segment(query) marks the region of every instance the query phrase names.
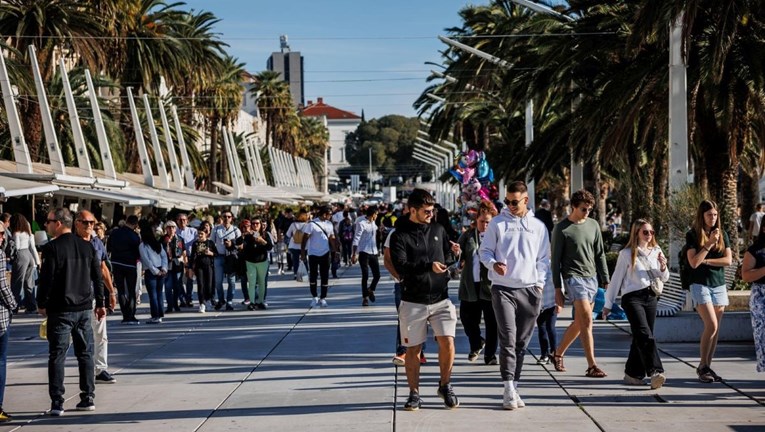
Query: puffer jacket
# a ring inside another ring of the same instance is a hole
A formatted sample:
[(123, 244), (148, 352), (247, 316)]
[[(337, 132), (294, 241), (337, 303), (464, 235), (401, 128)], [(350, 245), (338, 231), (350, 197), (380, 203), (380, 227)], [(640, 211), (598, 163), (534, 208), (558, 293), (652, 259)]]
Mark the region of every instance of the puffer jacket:
[(437, 274), (432, 271), (432, 262), (440, 262), (447, 265), (454, 264), (454, 258), (451, 252), (451, 245), (443, 227), (437, 224), (419, 224), (412, 222), (408, 217), (398, 218), (395, 225), (396, 230), (392, 235), (390, 245), (390, 253), (393, 266), (401, 277), (403, 301), (422, 304), (433, 304), (448, 298), (448, 288), (449, 276), (448, 272)]

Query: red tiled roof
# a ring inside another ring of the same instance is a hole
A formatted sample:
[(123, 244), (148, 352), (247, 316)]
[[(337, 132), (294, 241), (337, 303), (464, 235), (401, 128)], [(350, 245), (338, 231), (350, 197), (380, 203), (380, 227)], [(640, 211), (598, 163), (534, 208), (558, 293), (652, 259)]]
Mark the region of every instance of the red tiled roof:
[(323, 98), (318, 98), (316, 104), (309, 100), (307, 106), (301, 111), (301, 115), (308, 117), (313, 117), (326, 116), (328, 120), (361, 119), (361, 117), (351, 112), (342, 110), (338, 108), (328, 105), (323, 102)]

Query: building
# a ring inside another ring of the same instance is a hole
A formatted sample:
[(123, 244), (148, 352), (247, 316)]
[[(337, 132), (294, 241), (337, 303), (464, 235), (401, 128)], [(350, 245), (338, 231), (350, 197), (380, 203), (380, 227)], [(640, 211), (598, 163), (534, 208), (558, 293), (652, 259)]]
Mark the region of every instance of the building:
[(272, 71), (279, 72), (288, 84), (294, 105), (298, 107), (304, 106), (305, 102), (304, 97), (304, 75), (303, 58), (300, 52), (291, 52), (286, 35), (280, 36), (281, 51), (272, 53), (267, 62), (267, 70)]
[(342, 110), (324, 103), (323, 98), (319, 97), (315, 103), (309, 101), (301, 113), (302, 116), (309, 117), (322, 117), (326, 119), (326, 123), (329, 133), (329, 141), (330, 147), (327, 155), (329, 175), (330, 180), (338, 181), (337, 170), (340, 168), (350, 166), (346, 159), (345, 148), (345, 141), (348, 133), (355, 132), (361, 122), (361, 117), (351, 112)]

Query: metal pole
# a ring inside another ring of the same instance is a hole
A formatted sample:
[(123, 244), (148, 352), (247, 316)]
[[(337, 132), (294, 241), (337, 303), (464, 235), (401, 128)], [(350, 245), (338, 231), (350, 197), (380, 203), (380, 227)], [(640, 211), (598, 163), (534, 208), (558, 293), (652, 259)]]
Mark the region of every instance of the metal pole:
[[(534, 137), (533, 112), (533, 101), (529, 100), (526, 107), (525, 114), (525, 146), (528, 148), (533, 141)], [(529, 176), (527, 179), (527, 187), (529, 199), (528, 205), (532, 210), (536, 209), (535, 204), (535, 183), (534, 178)]]
[(102, 164), (106, 176), (112, 179), (116, 179), (116, 172), (114, 166), (110, 148), (97, 98), (97, 94), (93, 85), (89, 70), (85, 69), (85, 74), (86, 82), (90, 95), (90, 99), (91, 107), (94, 118), (94, 123), (96, 130)]
[(47, 143), (47, 148), (51, 166), (55, 172), (64, 175), (66, 174), (66, 169), (61, 152), (58, 140), (56, 135), (45, 88), (42, 79), (36, 57), (35, 46), (29, 45), (29, 53), (34, 77), (44, 130), (45, 139)]
[(160, 112), (160, 116), (163, 128), (166, 145), (170, 163), (172, 176), (174, 181), (179, 188), (183, 188), (184, 181), (181, 175), (181, 169), (175, 152), (175, 148), (170, 131), (164, 104), (160, 97), (158, 100), (158, 107)]
[(147, 94), (143, 94), (143, 99), (146, 112), (146, 116), (155, 157), (155, 163), (157, 167), (160, 184), (161, 188), (169, 189), (170, 187), (169, 179), (165, 165), (164, 159), (159, 142), (149, 100)]
[[(131, 87), (127, 87), (128, 98), (134, 129), (135, 136), (141, 162), (141, 166), (144, 182), (148, 186), (154, 187), (154, 179), (143, 134), (142, 128), (133, 96)], [(63, 66), (63, 59), (62, 61), (62, 68)]]
[(181, 155), (181, 159), (183, 164), (183, 170), (186, 187), (193, 190), (195, 189), (195, 183), (190, 160), (183, 135), (182, 129), (177, 112), (176, 105), (171, 105), (171, 111), (174, 121), (176, 131), (176, 135), (179, 143), (179, 147)]
[(64, 61), (62, 57), (59, 62), (59, 66), (66, 102), (74, 142), (75, 150), (79, 168), (92, 177), (92, 169), (90, 160), (84, 140), (84, 136), (80, 125), (79, 116)]
[(8, 124), (13, 144), (14, 159), (16, 162), (16, 168), (18, 173), (32, 174), (33, 172), (31, 160), (28, 148), (24, 138), (9, 79), (3, 55), (0, 52), (0, 88), (2, 89), (4, 104), (6, 111), (8, 120)]

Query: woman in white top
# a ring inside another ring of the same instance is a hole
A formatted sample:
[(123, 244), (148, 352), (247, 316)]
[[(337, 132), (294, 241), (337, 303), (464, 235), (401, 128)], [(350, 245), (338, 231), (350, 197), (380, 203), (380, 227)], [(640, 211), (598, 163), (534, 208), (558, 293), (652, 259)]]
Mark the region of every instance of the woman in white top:
[[(289, 238), (288, 250), (292, 257), (293, 271), (296, 281), (299, 265), (301, 261), (300, 257), (301, 253), (301, 246), (303, 235), (303, 229), (309, 218), (308, 212), (304, 209), (301, 209), (298, 213), (293, 223), (289, 227), (285, 235), (285, 236)], [(306, 261), (302, 261), (307, 269), (308, 265)]]
[[(10, 230), (13, 236), (16, 251), (15, 258), (12, 263), (11, 288), (17, 304), (25, 306), (27, 314), (36, 313), (36, 304), (34, 291), (35, 283), (34, 272), (40, 265), (40, 259), (36, 249), (34, 237), (32, 234), (30, 225), (26, 218), (21, 214), (17, 213), (10, 218)], [(21, 300), (21, 295), (23, 289), (23, 303)]]
[[(351, 262), (354, 264), (359, 261), (362, 273), (362, 306), (368, 306), (370, 301), (375, 303), (375, 291), (380, 278), (377, 243), (377, 236), (378, 228), (375, 222), (378, 215), (378, 210), (376, 206), (371, 206), (365, 211), (366, 219), (357, 225), (352, 243), (352, 252)], [(370, 268), (373, 276), (370, 284), (369, 282), (369, 274)]]
[(660, 388), (666, 380), (653, 333), (658, 298), (651, 286), (652, 279), (659, 279), (665, 283), (669, 277), (666, 259), (656, 241), (651, 223), (646, 219), (637, 219), (632, 226), (628, 245), (619, 254), (615, 270), (608, 288), (603, 313), (604, 318), (608, 315), (616, 297), (622, 291), (622, 307), (625, 311), (629, 322), (633, 339), (625, 368), (624, 383), (631, 385), (644, 385), (643, 378), (650, 377), (652, 389)]

